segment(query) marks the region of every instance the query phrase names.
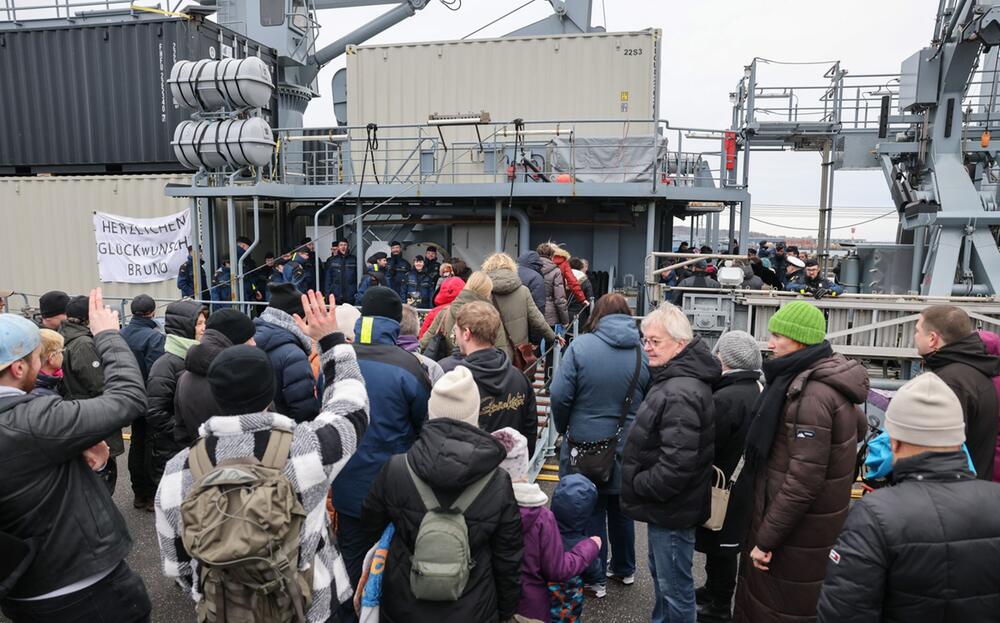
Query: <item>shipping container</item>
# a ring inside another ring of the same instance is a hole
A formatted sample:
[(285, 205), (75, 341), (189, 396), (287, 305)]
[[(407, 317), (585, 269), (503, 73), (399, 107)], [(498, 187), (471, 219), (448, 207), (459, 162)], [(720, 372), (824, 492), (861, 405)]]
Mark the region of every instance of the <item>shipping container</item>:
[[(426, 123), (430, 114), (458, 114), (488, 112), (493, 121), (581, 119), (654, 120), (658, 113), (658, 74), (661, 32), (653, 29), (636, 32), (578, 34), (347, 47), (348, 125)], [(578, 127), (579, 136), (594, 136), (582, 126)]]
[[(193, 113), (174, 104), (167, 80), (175, 60), (259, 56), (270, 65), (273, 77), (277, 76), (276, 52), (205, 19), (144, 18), (126, 22), (30, 28), (0, 31), (0, 175), (27, 175), (45, 172), (65, 174), (136, 172), (166, 172), (183, 170), (170, 144), (176, 126)], [(273, 128), (277, 125), (277, 95), (266, 113)]]
[(96, 211), (138, 218), (166, 216), (190, 208), (190, 200), (165, 197), (164, 188), (167, 183), (188, 183), (189, 177), (166, 175), (119, 175), (115, 176), (0, 177), (0, 195), (4, 224), (0, 231), (0, 246), (6, 254), (0, 276), (0, 290), (9, 289), (30, 294), (31, 304), (37, 304), (37, 295), (53, 289), (60, 289), (70, 293), (86, 293), (90, 288), (102, 286), (107, 300), (117, 305), (121, 299), (129, 299), (142, 292), (159, 299), (172, 300), (180, 297), (174, 280), (145, 284), (100, 283), (92, 214)]
[[(526, 128), (527, 158), (543, 169), (554, 160), (553, 147), (574, 138), (606, 139), (609, 149), (634, 150), (636, 143), (656, 148), (654, 119), (658, 118), (660, 31), (653, 29), (635, 32), (574, 34), (347, 47), (347, 115), (352, 141), (351, 157), (355, 178), (359, 175), (365, 160), (366, 124), (378, 124), (378, 151), (370, 154), (366, 175), (395, 179), (416, 169), (443, 182), (494, 182), (506, 180), (507, 166), (514, 154), (514, 118), (529, 122)], [(435, 127), (427, 124), (430, 115), (478, 116), (485, 111), (496, 126), (447, 125)], [(417, 128), (386, 127), (401, 124), (418, 124)]]

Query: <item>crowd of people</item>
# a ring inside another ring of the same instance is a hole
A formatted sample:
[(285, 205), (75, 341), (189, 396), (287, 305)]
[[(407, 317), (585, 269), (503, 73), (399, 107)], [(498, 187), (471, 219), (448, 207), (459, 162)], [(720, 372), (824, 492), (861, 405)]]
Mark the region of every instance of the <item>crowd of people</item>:
[[(361, 284), (353, 283), (355, 260), (342, 240), (324, 268), (325, 294), (295, 276), (315, 272), (308, 249), (266, 269), (265, 308), (255, 319), (234, 308), (184, 299), (166, 305), (161, 333), (155, 300), (135, 296), (124, 328), (97, 289), (84, 298), (51, 291), (40, 298), (38, 324), (16, 314), (0, 314), (0, 535), (0, 610), (14, 622), (148, 621), (153, 607), (142, 580), (124, 561), (133, 542), (113, 498), (124, 427), (132, 427), (127, 460), (135, 508), (153, 512), (163, 572), (192, 597), (199, 621), (570, 622), (584, 620), (587, 600), (605, 597), (609, 581), (633, 588), (641, 565), (653, 580), (652, 622), (989, 621), (1000, 614), (1000, 453), (1000, 336), (977, 331), (965, 310), (942, 304), (923, 310), (912, 338), (926, 370), (896, 392), (884, 419), (889, 484), (852, 505), (870, 381), (864, 365), (833, 351), (822, 311), (802, 296), (786, 303), (769, 319), (767, 337), (729, 330), (713, 344), (696, 334), (681, 308), (664, 302), (637, 323), (625, 297), (613, 292), (594, 299), (585, 261), (548, 242), (516, 259), (500, 252), (484, 259), (479, 271), (438, 264), (430, 251), (409, 265), (393, 244), (390, 257), (374, 257)], [(559, 441), (559, 484), (549, 492), (531, 479), (530, 461), (541, 446), (533, 373), (543, 366), (551, 376), (545, 387)], [(636, 521), (645, 524), (648, 560), (636, 559)], [(705, 554), (707, 582), (695, 587), (693, 552)], [(545, 361), (553, 349), (563, 350), (556, 370)], [(577, 336), (561, 330), (579, 318)]]
[[(719, 269), (725, 267), (742, 268), (742, 281), (737, 283), (739, 288), (754, 290), (776, 289), (814, 297), (820, 299), (826, 296), (838, 296), (844, 293), (844, 287), (822, 272), (818, 259), (807, 254), (796, 246), (778, 242), (761, 241), (757, 248), (749, 248), (744, 259), (720, 262), (711, 258), (695, 261), (678, 268), (661, 273), (660, 282), (673, 288), (695, 288), (722, 289), (721, 285), (717, 278)], [(710, 246), (692, 247), (686, 242), (681, 242), (675, 253), (702, 255), (724, 254), (737, 255), (739, 251), (734, 240), (732, 250), (722, 250), (717, 254)], [(681, 305), (686, 290), (679, 289), (673, 292), (671, 300), (675, 305)], [(839, 266), (834, 271), (835, 275), (839, 270)]]

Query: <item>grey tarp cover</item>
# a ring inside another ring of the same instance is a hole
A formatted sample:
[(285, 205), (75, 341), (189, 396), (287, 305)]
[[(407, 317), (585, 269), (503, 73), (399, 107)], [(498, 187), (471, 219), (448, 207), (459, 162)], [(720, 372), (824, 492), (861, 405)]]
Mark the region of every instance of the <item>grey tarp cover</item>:
[(569, 138), (555, 138), (552, 142), (552, 168), (558, 173), (575, 173), (576, 182), (610, 183), (648, 182), (653, 180), (655, 164), (667, 156), (667, 141), (664, 137), (642, 136), (599, 138), (576, 137), (572, 143), (575, 147), (575, 156)]

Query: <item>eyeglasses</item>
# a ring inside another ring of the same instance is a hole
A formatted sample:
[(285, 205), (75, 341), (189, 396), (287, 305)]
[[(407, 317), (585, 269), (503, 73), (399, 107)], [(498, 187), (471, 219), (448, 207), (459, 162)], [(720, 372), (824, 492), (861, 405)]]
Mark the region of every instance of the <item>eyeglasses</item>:
[(660, 339), (644, 338), (643, 337), (642, 342), (643, 346), (655, 349), (662, 345), (664, 341)]

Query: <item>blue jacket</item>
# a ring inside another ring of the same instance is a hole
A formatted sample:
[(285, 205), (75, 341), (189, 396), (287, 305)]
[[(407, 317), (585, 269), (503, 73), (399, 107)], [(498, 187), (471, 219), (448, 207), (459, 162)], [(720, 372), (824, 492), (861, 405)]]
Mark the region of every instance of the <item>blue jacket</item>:
[[(230, 303), (232, 299), (232, 272), (230, 267), (223, 265), (218, 268), (213, 275), (211, 300), (223, 303)], [(230, 307), (230, 304), (213, 304), (213, 311)]]
[(431, 383), (416, 357), (395, 345), (399, 332), (399, 323), (385, 317), (363, 317), (356, 322), (354, 348), (368, 391), (371, 415), (369, 425), (354, 454), (333, 483), (333, 504), (338, 512), (353, 518), (360, 518), (364, 499), (381, 468), (393, 455), (407, 452), (416, 439), (427, 418), (427, 405), (431, 388)]
[[(195, 293), (195, 288), (193, 272), (193, 258), (189, 255), (187, 261), (180, 267), (176, 283), (182, 297), (194, 297)], [(203, 289), (203, 295), (208, 295), (208, 283), (203, 266), (201, 269), (201, 285)], [(202, 296), (201, 298), (206, 298), (206, 296)]]
[(359, 284), (355, 296), (355, 304), (360, 305), (362, 297), (369, 287), (376, 285), (387, 287), (391, 287), (389, 282), (388, 273), (380, 269), (377, 264), (371, 265)]
[(327, 295), (334, 294), (338, 302), (353, 303), (357, 291), (356, 284), (357, 258), (353, 255), (342, 255), (338, 252), (328, 258), (325, 268), (324, 277), (324, 291)]
[(130, 323), (122, 329), (120, 333), (134, 355), (139, 365), (145, 383), (148, 379), (149, 371), (158, 358), (163, 355), (166, 335), (159, 330), (159, 326), (153, 319), (139, 316), (132, 316)]
[[(587, 478), (580, 474), (571, 474), (561, 478), (553, 491), (550, 508), (557, 522), (565, 551), (569, 551), (580, 542), (589, 537), (588, 531), (590, 520), (598, 501), (598, 492), (596, 486)], [(598, 571), (600, 562), (596, 559), (582, 575), (589, 577)]]
[(539, 255), (533, 251), (522, 253), (518, 258), (518, 276), (523, 284), (528, 288), (537, 307), (544, 313), (545, 307), (545, 286), (544, 279), (541, 274), (541, 270), (542, 264)]
[(430, 274), (425, 271), (418, 271), (414, 269), (407, 273), (406, 280), (405, 296), (401, 297), (405, 303), (411, 297), (414, 301), (414, 306), (421, 309), (428, 309), (433, 307), (432, 296), (433, 292), (434, 280)]
[(285, 283), (292, 283), (298, 291), (304, 293), (311, 289), (315, 289), (315, 276), (309, 264), (300, 259), (294, 259), (284, 264), (283, 270), (283, 279)]
[(323, 388), (322, 375), (318, 381), (314, 376), (309, 360), (311, 349), (311, 340), (301, 332), (287, 313), (268, 307), (254, 322), (256, 329), (254, 337), (257, 346), (267, 353), (273, 368), (276, 380), (276, 389), (274, 401), (275, 411), (300, 422), (313, 420), (320, 411)]
[[(568, 475), (568, 436), (577, 441), (595, 441), (615, 435), (622, 405), (635, 368), (635, 348), (641, 349), (639, 333), (633, 318), (622, 314), (614, 314), (602, 318), (595, 332), (584, 334), (572, 341), (551, 384), (551, 401), (553, 416), (557, 430), (563, 433), (569, 429), (569, 435), (565, 435), (560, 454), (560, 476)], [(645, 394), (650, 378), (647, 355), (641, 352), (642, 360), (639, 376), (625, 427), (619, 439), (616, 462), (611, 481), (599, 489), (601, 494), (616, 494), (620, 492), (621, 458), (628, 432)]]
[(387, 269), (390, 288), (397, 292), (405, 302), (406, 297), (406, 293), (407, 275), (411, 269), (411, 265), (401, 256), (392, 256), (390, 255), (387, 262)]

